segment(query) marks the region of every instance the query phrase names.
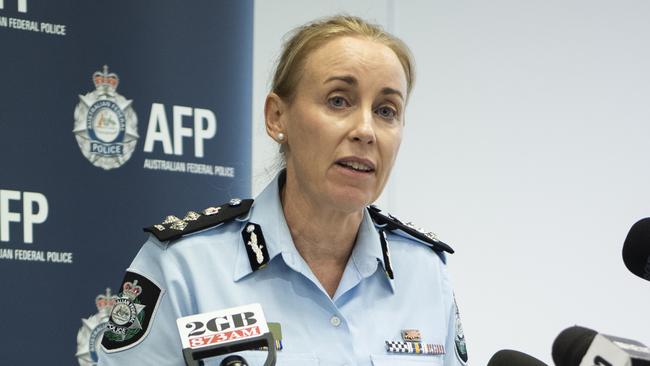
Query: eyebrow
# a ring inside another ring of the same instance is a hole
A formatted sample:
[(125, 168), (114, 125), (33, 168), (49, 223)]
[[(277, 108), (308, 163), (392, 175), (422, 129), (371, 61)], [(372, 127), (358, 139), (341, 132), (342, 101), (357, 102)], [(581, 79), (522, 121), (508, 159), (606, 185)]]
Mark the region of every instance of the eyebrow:
[(395, 89), (387, 87), (386, 87), (382, 89), (381, 92), (383, 95), (387, 95), (394, 94), (398, 96), (403, 100), (405, 100), (405, 99), (401, 92)]
[(332, 76), (325, 80), (324, 84), (333, 81), (342, 81), (346, 83), (351, 85), (355, 85), (357, 84), (357, 80), (353, 76), (347, 75), (343, 75), (345, 76)]
[[(343, 76), (334, 76), (330, 77), (324, 81), (324, 84), (334, 81), (342, 81), (350, 85), (356, 85), (359, 83), (355, 77), (348, 75)], [(400, 91), (389, 87), (385, 87), (381, 89), (381, 94), (386, 95), (394, 94), (398, 96), (403, 100), (405, 100), (404, 96)]]

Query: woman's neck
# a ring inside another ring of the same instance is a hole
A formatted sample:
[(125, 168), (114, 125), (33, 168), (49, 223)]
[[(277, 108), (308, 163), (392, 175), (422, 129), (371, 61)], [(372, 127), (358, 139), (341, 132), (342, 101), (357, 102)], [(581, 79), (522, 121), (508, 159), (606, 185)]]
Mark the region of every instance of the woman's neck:
[(363, 210), (351, 213), (338, 210), (331, 204), (322, 204), (312, 199), (292, 181), (288, 179), (281, 191), (281, 200), (286, 221), (296, 248), (327, 292), (332, 298), (336, 291), (353, 248), (363, 215)]

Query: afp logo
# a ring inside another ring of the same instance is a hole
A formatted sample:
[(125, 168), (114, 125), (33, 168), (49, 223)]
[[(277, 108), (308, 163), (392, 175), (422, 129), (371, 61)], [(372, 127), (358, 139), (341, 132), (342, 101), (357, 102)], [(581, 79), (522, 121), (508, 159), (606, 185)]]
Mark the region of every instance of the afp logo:
[(96, 89), (84, 95), (79, 95), (80, 100), (74, 112), (74, 133), (82, 154), (95, 166), (107, 170), (118, 168), (128, 161), (133, 154), (139, 136), (137, 130), (137, 117), (132, 105), (132, 100), (128, 100), (116, 92), (119, 82), (117, 74), (108, 72), (108, 66), (104, 66), (103, 71), (98, 71), (93, 74), (93, 82)]
[[(17, 0), (17, 8), (18, 12), (23, 13), (27, 13), (27, 0)], [(0, 9), (4, 9), (5, 7), (5, 2), (4, 0), (0, 0)]]

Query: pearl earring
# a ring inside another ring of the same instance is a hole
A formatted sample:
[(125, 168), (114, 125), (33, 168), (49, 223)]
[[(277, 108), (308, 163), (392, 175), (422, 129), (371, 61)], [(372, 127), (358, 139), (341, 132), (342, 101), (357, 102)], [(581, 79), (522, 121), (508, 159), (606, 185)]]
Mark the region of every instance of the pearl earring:
[(277, 134), (277, 139), (282, 142), (283, 140), (284, 142), (285, 136), (284, 134), (280, 132), (280, 133)]

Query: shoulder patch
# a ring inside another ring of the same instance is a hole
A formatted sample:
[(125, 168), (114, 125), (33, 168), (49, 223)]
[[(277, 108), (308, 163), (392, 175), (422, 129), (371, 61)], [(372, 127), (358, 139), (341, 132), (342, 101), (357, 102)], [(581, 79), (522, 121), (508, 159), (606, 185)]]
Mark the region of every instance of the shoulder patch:
[(161, 242), (175, 240), (185, 235), (197, 232), (232, 220), (239, 216), (246, 214), (250, 209), (253, 203), (253, 199), (232, 199), (230, 202), (220, 206), (213, 207), (209, 207), (198, 212), (190, 211), (181, 219), (172, 215), (166, 217), (163, 222), (142, 229), (152, 234)]
[(145, 277), (135, 272), (127, 271), (123, 280), (120, 292), (111, 310), (101, 344), (107, 353), (121, 351), (135, 346), (143, 340), (148, 333), (150, 325), (161, 298), (163, 291), (157, 284)]
[(458, 359), (462, 365), (467, 365), (468, 356), (465, 338), (458, 308), (455, 297), (454, 295), (455, 326), (455, 345), (456, 355)]
[(411, 223), (402, 223), (400, 220), (389, 214), (384, 215), (378, 207), (372, 205), (368, 207), (368, 211), (375, 224), (389, 231), (394, 232), (398, 235), (414, 238), (432, 248), (434, 251), (439, 252), (444, 251), (453, 254), (454, 250), (448, 245), (437, 239), (437, 237), (431, 232), (426, 232)]

